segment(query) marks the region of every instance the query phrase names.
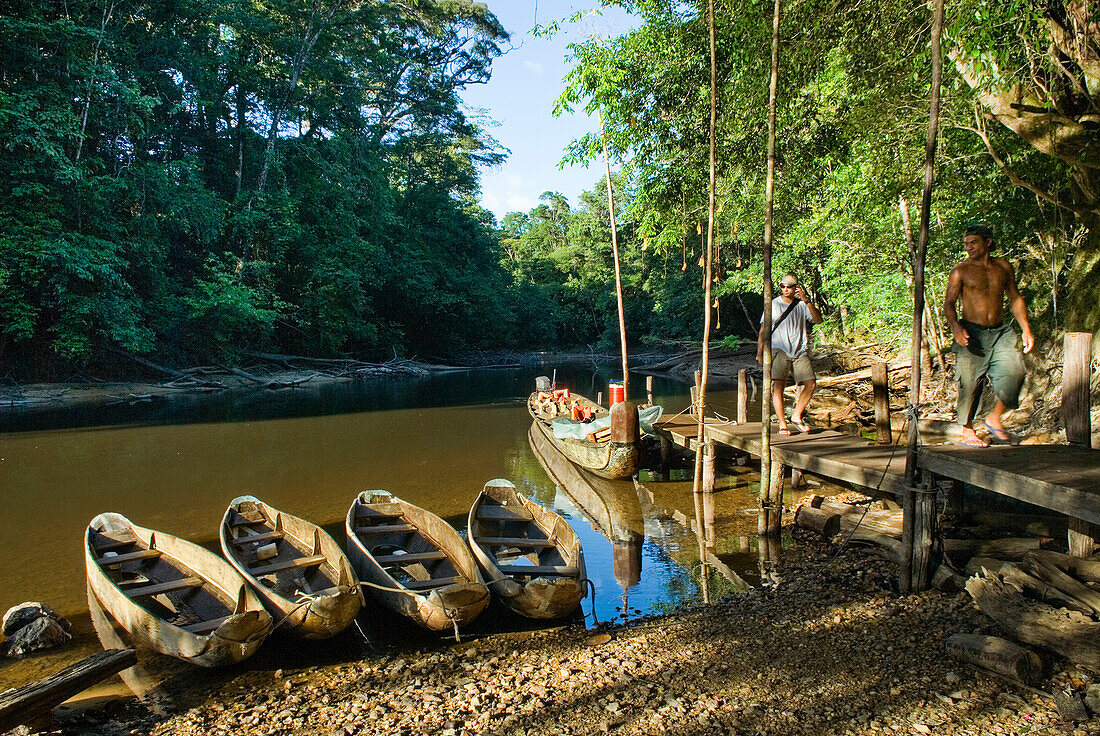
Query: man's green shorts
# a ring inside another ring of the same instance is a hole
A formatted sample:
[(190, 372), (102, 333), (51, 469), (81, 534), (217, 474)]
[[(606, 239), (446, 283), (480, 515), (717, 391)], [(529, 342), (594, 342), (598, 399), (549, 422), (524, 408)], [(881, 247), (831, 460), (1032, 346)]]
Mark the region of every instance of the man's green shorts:
[(1017, 333), (1010, 325), (983, 326), (960, 319), (960, 324), (968, 333), (968, 346), (961, 346), (954, 342), (951, 348), (957, 359), (955, 372), (958, 385), (957, 422), (967, 426), (972, 424), (978, 411), (982, 393), (988, 380), (997, 399), (1003, 402), (1007, 409), (1017, 409), (1025, 372), (1022, 356), (1017, 347)]
[(785, 352), (778, 350), (773, 350), (772, 365), (772, 379), (786, 381), (792, 370), (796, 384), (817, 379), (808, 354), (804, 354), (792, 360)]

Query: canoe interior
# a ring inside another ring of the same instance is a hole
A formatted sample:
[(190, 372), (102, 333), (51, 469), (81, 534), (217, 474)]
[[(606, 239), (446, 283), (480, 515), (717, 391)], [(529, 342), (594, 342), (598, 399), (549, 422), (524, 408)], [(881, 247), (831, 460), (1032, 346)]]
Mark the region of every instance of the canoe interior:
[(513, 488), (487, 485), (474, 514), (474, 540), (504, 574), (514, 578), (555, 577), (575, 577), (578, 573), (577, 561), (579, 546), (571, 543), (576, 535), (558, 528), (559, 524), (569, 526), (559, 516), (547, 514), (549, 519), (543, 517), (538, 508), (531, 509), (521, 501)]
[(155, 617), (199, 635), (207, 634), (217, 628), (225, 618), (233, 614), (237, 603), (218, 587), (202, 580), (200, 576), (181, 562), (155, 549), (155, 534), (153, 549), (129, 529), (89, 529), (89, 542), (93, 556), (104, 573), (132, 600)]
[[(580, 394), (572, 393), (566, 398), (546, 397), (546, 392), (540, 392), (536, 391), (529, 395), (528, 402), (528, 409), (533, 418), (546, 426), (550, 431), (552, 437), (552, 423), (555, 418), (562, 417), (571, 417), (574, 406), (589, 409), (593, 419), (599, 419), (607, 416), (610, 411)], [(603, 431), (595, 433), (587, 442), (598, 445), (606, 445), (610, 440), (610, 429), (606, 427)], [(571, 440), (575, 442), (584, 442), (581, 440)]]
[[(319, 530), (284, 528), (283, 515), (261, 503), (244, 501), (228, 511), (225, 523), (230, 552), (248, 573), (267, 589), (291, 601), (302, 595), (332, 594), (337, 586), (350, 582), (340, 580), (340, 571), (334, 567), (322, 544)], [(300, 539), (308, 536), (311, 530), (313, 539)]]
[(424, 591), (474, 579), (450, 549), (438, 543), (428, 535), (428, 530), (421, 529), (414, 519), (409, 518), (400, 504), (392, 501), (382, 501), (375, 503), (363, 503), (357, 500), (352, 516), (352, 529), (363, 547), (390, 578), (409, 590)]

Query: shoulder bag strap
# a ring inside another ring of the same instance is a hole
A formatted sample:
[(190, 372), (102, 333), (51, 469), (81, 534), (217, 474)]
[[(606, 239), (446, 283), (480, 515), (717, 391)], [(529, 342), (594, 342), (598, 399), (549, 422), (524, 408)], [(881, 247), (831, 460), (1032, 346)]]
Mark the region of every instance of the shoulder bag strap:
[(774, 332), (778, 327), (800, 302), (801, 301), (796, 299), (790, 303), (786, 309), (781, 315), (779, 319), (772, 325), (772, 336)]

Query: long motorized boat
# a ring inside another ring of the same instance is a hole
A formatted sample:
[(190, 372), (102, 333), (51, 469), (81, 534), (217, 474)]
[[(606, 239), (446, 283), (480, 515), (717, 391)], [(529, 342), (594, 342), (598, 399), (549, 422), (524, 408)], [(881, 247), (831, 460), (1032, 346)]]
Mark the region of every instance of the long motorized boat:
[(307, 639), (323, 639), (343, 631), (352, 621), (362, 607), (363, 598), (356, 575), (348, 559), (334, 540), (317, 525), (272, 507), (252, 496), (241, 496), (232, 501), (223, 518), (220, 528), (221, 547), (226, 557), (251, 585), (270, 612), (293, 632)]
[(468, 542), (484, 572), (487, 585), (511, 609), (524, 616), (537, 619), (550, 619), (565, 616), (577, 608), (585, 593), (586, 570), (580, 540), (566, 521), (560, 516), (519, 494), (514, 484), (504, 478), (488, 481), (471, 507), (468, 519)]
[(564, 389), (538, 390), (529, 395), (527, 406), (540, 432), (565, 456), (573, 463), (602, 477), (610, 479), (628, 479), (637, 471), (640, 454), (640, 439), (638, 409), (632, 401), (621, 401), (614, 404), (610, 411), (583, 396)]
[(272, 630), (272, 619), (245, 580), (227, 561), (202, 547), (169, 534), (138, 526), (119, 513), (104, 513), (95, 517), (86, 529), (84, 547), (88, 586), (101, 605), (135, 640), (156, 651), (206, 668), (239, 662), (252, 654)]
[(470, 622), (488, 605), (490, 597), (473, 554), (456, 530), (440, 517), (383, 491), (365, 491), (360, 493), (350, 507), (346, 520), (348, 555), (360, 578), (372, 593), (386, 605), (428, 629), (437, 631), (455, 628)]

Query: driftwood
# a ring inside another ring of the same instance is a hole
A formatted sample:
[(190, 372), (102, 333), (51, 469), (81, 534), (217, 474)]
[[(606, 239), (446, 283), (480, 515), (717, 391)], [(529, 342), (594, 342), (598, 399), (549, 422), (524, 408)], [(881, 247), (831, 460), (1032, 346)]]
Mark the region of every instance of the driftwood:
[(956, 658), (976, 665), (997, 674), (1025, 684), (1034, 686), (1042, 679), (1044, 672), (1044, 661), (1034, 652), (1002, 638), (973, 634), (956, 634), (949, 637), (945, 643), (946, 650)]
[(1067, 523), (1065, 517), (1053, 517), (997, 512), (973, 512), (967, 514), (968, 519), (981, 527), (1002, 532), (1008, 532), (1040, 537), (1059, 538), (1064, 538), (1067, 532)]
[(877, 509), (868, 509), (867, 507), (844, 503), (820, 496), (811, 497), (810, 505), (824, 512), (836, 514), (841, 517), (841, 528), (845, 531), (850, 531), (858, 527), (891, 536), (900, 539), (902, 531), (902, 511), (892, 511)]
[(0, 734), (28, 722), (46, 713), (72, 696), (105, 679), (137, 663), (136, 650), (130, 649), (117, 650), (113, 649), (95, 654), (36, 683), (5, 692), (0, 694)]
[(991, 540), (971, 539), (943, 539), (943, 549), (946, 554), (953, 557), (971, 557), (978, 556), (995, 557), (1007, 559), (1021, 559), (1027, 552), (1039, 549), (1040, 543), (1047, 540), (1032, 538), (1004, 538)]
[(1095, 614), (1100, 614), (1100, 594), (1059, 569), (1052, 563), (1032, 555), (1027, 555), (1020, 565), (1026, 572), (1061, 591), (1061, 592), (1085, 605)]
[(1100, 625), (1087, 616), (1078, 612), (1055, 608), (1045, 603), (1024, 598), (1019, 588), (1004, 580), (999, 574), (989, 572), (969, 578), (965, 587), (981, 610), (995, 620), (1000, 627), (1014, 638), (1024, 643), (1049, 648), (1073, 662), (1100, 672)]
[(1065, 593), (1058, 588), (1030, 574), (1012, 562), (1002, 562), (998, 568), (986, 567), (992, 571), (1000, 573), (1005, 581), (1011, 583), (1027, 593), (1031, 593), (1033, 597), (1057, 607), (1066, 608), (1090, 615), (1093, 610), (1086, 604)]
[(1070, 574), (1079, 579), (1087, 582), (1100, 583), (1100, 560), (1088, 559), (1083, 559), (1064, 554), (1046, 550), (1039, 550), (1029, 555), (1049, 562), (1065, 572)]
[(308, 382), (320, 375), (316, 372), (304, 378), (288, 381), (276, 380), (268, 378), (264, 378), (247, 372), (239, 368), (227, 368), (224, 369), (231, 374), (236, 375), (265, 388), (274, 389), (292, 388)]
[[(838, 376), (827, 377), (817, 379), (817, 388), (823, 388), (836, 386), (855, 381), (864, 380), (871, 380), (872, 368), (867, 368)], [(911, 361), (904, 361), (906, 362), (892, 363), (888, 364), (888, 371), (893, 372), (911, 368)]]
[(128, 352), (119, 351), (120, 354), (144, 366), (165, 374), (175, 379), (162, 385), (173, 388), (185, 386), (189, 388), (202, 388), (225, 389), (226, 385), (216, 381), (202, 381), (187, 373), (158, 364)]
[(826, 537), (832, 538), (841, 531), (841, 518), (839, 514), (805, 505), (798, 507), (795, 516), (795, 525), (799, 527), (814, 531)]

